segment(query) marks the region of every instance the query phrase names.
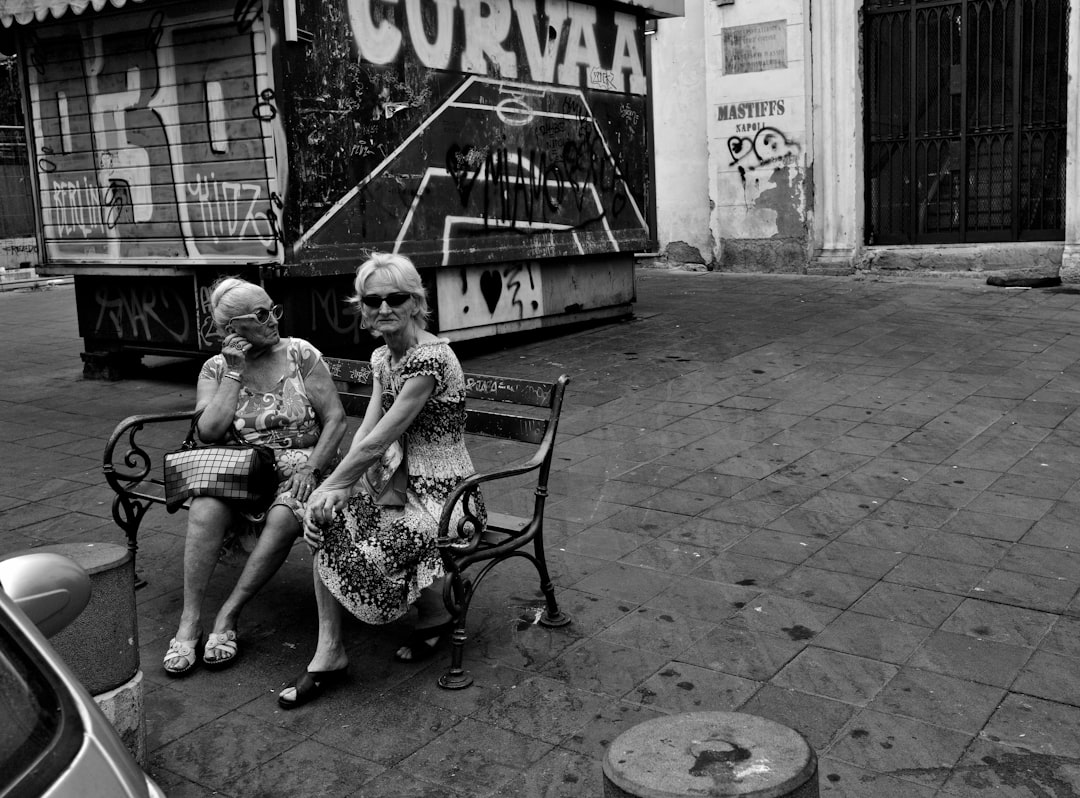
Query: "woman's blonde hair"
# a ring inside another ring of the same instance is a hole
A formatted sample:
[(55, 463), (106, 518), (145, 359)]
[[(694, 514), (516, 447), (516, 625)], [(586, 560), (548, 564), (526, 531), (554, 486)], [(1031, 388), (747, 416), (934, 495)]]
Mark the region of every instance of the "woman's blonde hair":
[(226, 276), (218, 279), (211, 286), (209, 302), (211, 314), (218, 332), (223, 335), (226, 333), (229, 322), (235, 317), (244, 315), (250, 311), (252, 289), (260, 294), (265, 294), (264, 289), (259, 285), (235, 276)]
[(430, 312), (426, 291), (418, 271), (410, 259), (402, 255), (387, 253), (372, 253), (369, 257), (357, 270), (353, 285), (355, 293), (347, 299), (357, 311), (362, 313), (364, 306), (362, 305), (363, 289), (368, 279), (378, 272), (384, 273), (399, 291), (410, 294), (416, 302), (417, 310), (414, 314), (415, 321), (421, 329), (427, 329)]

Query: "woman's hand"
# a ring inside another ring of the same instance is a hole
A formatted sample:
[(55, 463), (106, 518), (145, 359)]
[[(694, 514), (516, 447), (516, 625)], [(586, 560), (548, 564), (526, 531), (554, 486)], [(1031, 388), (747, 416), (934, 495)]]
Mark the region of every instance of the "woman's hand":
[(303, 465), (296, 468), (286, 481), (285, 492), (289, 493), (300, 502), (305, 502), (311, 497), (317, 486), (317, 479), (314, 468), (309, 465)]
[(304, 522), (304, 536), (306, 541), (313, 550), (320, 548), (323, 542), (323, 528), (331, 523), (336, 512), (344, 509), (352, 492), (349, 488), (328, 488), (324, 486), (317, 489), (312, 493), (307, 503)]
[(245, 339), (234, 333), (230, 333), (223, 339), (221, 353), (225, 359), (228, 370), (243, 373), (246, 363), (246, 354), (252, 345)]

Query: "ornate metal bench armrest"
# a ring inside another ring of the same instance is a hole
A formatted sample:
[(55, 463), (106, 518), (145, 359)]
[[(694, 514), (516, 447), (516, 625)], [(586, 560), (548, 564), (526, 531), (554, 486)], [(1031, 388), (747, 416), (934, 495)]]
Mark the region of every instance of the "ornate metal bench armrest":
[[(494, 471), (474, 474), (462, 481), (451, 493), (443, 505), (436, 542), (440, 549), (447, 549), (458, 555), (470, 552), (476, 549), (483, 535), (483, 526), (476, 513), (475, 499), (482, 484), (531, 472), (541, 467), (544, 461), (546, 452), (543, 447), (528, 460), (516, 465)], [(463, 513), (455, 528), (451, 530), (451, 523), (454, 507), (462, 505)]]
[[(104, 450), (102, 467), (105, 478), (112, 489), (118, 493), (127, 493), (130, 488), (147, 479), (153, 467), (150, 455), (135, 440), (137, 434), (148, 424), (186, 420), (190, 421), (195, 415), (194, 411), (139, 415), (130, 416), (119, 422), (110, 437)], [(116, 447), (126, 438), (128, 448), (124, 452), (118, 468), (116, 461)]]

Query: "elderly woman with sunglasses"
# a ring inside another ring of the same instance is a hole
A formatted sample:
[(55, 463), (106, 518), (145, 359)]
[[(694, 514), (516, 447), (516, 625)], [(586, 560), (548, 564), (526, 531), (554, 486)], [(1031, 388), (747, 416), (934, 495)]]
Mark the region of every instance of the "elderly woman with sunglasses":
[(210, 308), (217, 331), (223, 336), (221, 351), (202, 366), (197, 385), (198, 435), (205, 442), (225, 440), (230, 426), (248, 442), (273, 447), (280, 483), (269, 507), (258, 514), (215, 497), (196, 497), (190, 504), (184, 556), (184, 597), (179, 627), (164, 658), (164, 669), (175, 677), (189, 672), (197, 663), (202, 632), (202, 605), (213, 570), (221, 554), (250, 551), (236, 584), (216, 615), (201, 655), (207, 668), (224, 667), (234, 662), (238, 654), (237, 623), (242, 608), (280, 567), (301, 531), (306, 504), (324, 472), (337, 465), (338, 447), (346, 428), (344, 410), (321, 354), (306, 340), (280, 337), (278, 323), (283, 311), (260, 286), (232, 276), (214, 284), (210, 297)]
[[(314, 578), (319, 620), (317, 648), (305, 671), (278, 695), (278, 704), (287, 709), (305, 704), (345, 677), (348, 662), (341, 632), (341, 605), (366, 624), (385, 624), (404, 616), (416, 607), (416, 627), (394, 657), (407, 663), (427, 658), (449, 637), (451, 621), (442, 600), (443, 564), (435, 542), (443, 502), (460, 481), (474, 472), (465, 444), (465, 375), (447, 340), (427, 332), (427, 297), (418, 271), (406, 257), (377, 253), (357, 269), (354, 302), (359, 306), (362, 325), (384, 341), (372, 354), (372, 398), (346, 455), (308, 502), (304, 537), (317, 552)], [(364, 477), (371, 466), (378, 464), (403, 439), (407, 469), (407, 489), (389, 500)], [(482, 516), (485, 510), (478, 498), (476, 510)]]

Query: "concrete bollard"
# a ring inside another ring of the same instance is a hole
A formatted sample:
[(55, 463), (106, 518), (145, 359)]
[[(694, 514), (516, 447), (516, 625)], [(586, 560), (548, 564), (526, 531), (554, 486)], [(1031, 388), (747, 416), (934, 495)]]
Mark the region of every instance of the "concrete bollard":
[(50, 638), (51, 644), (102, 709), (140, 765), (146, 764), (142, 674), (139, 670), (139, 654), (134, 583), (134, 561), (126, 546), (108, 543), (71, 543), (39, 547), (34, 551), (50, 551), (69, 557), (85, 569), (90, 577), (92, 592), (89, 604), (71, 624)]
[(655, 718), (633, 727), (612, 741), (603, 759), (604, 798), (684, 798), (706, 795), (712, 798), (819, 798), (816, 755), (801, 734), (780, 724), (748, 714), (724, 712), (694, 712)]

